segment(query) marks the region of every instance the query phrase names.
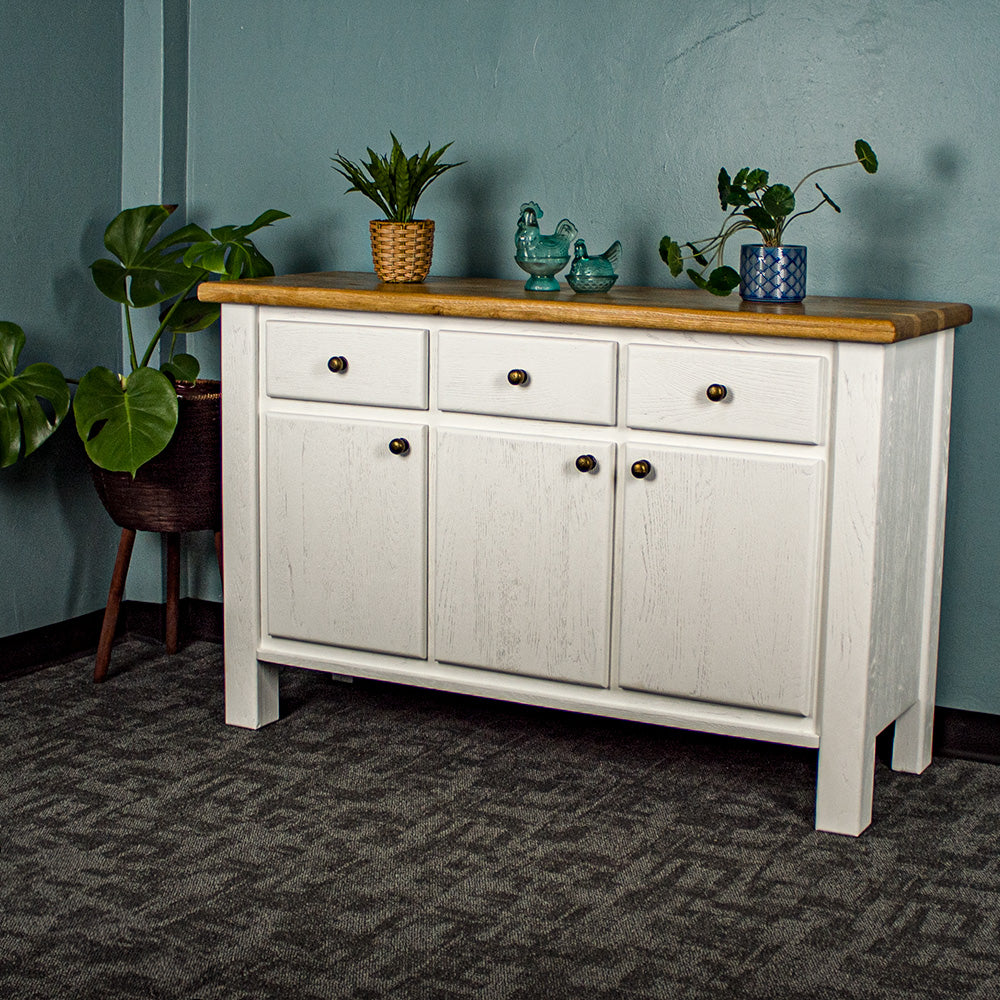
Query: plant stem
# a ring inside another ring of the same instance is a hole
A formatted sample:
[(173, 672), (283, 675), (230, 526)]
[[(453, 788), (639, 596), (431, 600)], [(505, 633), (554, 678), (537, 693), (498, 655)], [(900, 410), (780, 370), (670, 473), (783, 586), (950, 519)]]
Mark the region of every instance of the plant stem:
[[(201, 271), (197, 277), (179, 294), (164, 316), (153, 336), (142, 359), (141, 366), (146, 367), (166, 328), (174, 312), (192, 289), (207, 276), (208, 271)], [(133, 364), (133, 370), (137, 367)]]
[(127, 334), (129, 345), (131, 371), (135, 371), (139, 366), (137, 360), (129, 305), (126, 300), (124, 307)]
[(853, 160), (818, 168), (806, 174), (800, 181), (793, 190), (793, 195), (797, 192), (804, 182), (811, 177), (821, 172), (828, 170), (852, 165), (861, 161), (856, 158)]

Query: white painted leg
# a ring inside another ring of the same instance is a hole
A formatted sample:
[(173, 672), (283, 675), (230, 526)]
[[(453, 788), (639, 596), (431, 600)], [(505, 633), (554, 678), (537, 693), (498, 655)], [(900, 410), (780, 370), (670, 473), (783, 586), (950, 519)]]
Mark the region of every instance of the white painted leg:
[(950, 405), (953, 359), (953, 333), (945, 332), (936, 337), (935, 349), (937, 353), (931, 459), (929, 463), (928, 506), (929, 512), (924, 560), (925, 564), (920, 675), (918, 700), (896, 720), (893, 745), (892, 769), (917, 774), (928, 768), (932, 758), (933, 725), (937, 667), (945, 518), (950, 422)]
[(278, 667), (256, 659), (261, 625), (258, 517), (258, 433), (256, 399), (258, 346), (257, 339), (257, 310), (251, 306), (226, 304), (222, 311), (222, 370), (225, 389), (222, 400), (223, 449), (223, 516), (222, 549), (223, 565), (226, 723), (255, 729), (279, 718)]
[(916, 774), (921, 773), (931, 763), (933, 728), (934, 706), (932, 701), (918, 701), (896, 720), (893, 740), (892, 769)]
[(834, 736), (820, 741), (816, 805), (816, 830), (857, 837), (871, 822), (875, 758), (875, 739), (849, 740)]
[(225, 671), (225, 690), (226, 724), (255, 729), (277, 720), (279, 716), (279, 670), (275, 665), (259, 661), (255, 658), (245, 657), (234, 663), (227, 649)]

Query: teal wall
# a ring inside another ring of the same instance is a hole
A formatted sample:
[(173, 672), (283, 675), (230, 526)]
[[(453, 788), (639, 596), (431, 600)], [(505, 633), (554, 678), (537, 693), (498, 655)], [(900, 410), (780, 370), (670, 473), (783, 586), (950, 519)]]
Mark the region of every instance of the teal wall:
[[(119, 364), (119, 310), (96, 292), (86, 266), (100, 254), (103, 228), (120, 205), (122, 81), (121, 77), (122, 3), (106, 0), (97, 19), (92, 6), (55, 0), (0, 0), (0, 117), (3, 152), (0, 158), (0, 227), (7, 250), (0, 274), (0, 318), (18, 323), (28, 336), (22, 363), (52, 359), (68, 374), (79, 374), (97, 360)], [(0, 476), (0, 635), (14, 634), (95, 610), (106, 598), (118, 533), (96, 498), (74, 430), (66, 423), (44, 449)]]
[[(162, 47), (160, 190), (180, 191), (190, 219), (209, 224), (247, 220), (267, 206), (293, 213), (259, 241), (280, 270), (370, 269), (366, 204), (329, 166), (336, 150), (353, 158), (386, 143), (392, 128), (408, 147), (455, 140), (454, 157), (470, 161), (431, 189), (420, 207), (438, 222), (434, 274), (520, 276), (512, 260), (512, 234), (519, 204), (539, 200), (550, 223), (569, 215), (597, 250), (619, 237), (624, 245), (622, 283), (674, 285), (655, 252), (661, 234), (692, 237), (710, 232), (720, 219), (713, 184), (719, 167), (761, 166), (794, 183), (809, 168), (841, 159), (860, 135), (870, 140), (882, 163), (875, 179), (853, 169), (826, 176), (845, 214), (815, 213), (788, 234), (809, 245), (812, 294), (959, 300), (973, 304), (976, 319), (957, 338), (938, 703), (1000, 714), (1000, 417), (993, 403), (1000, 311), (994, 166), (1000, 142), (1000, 72), (995, 52), (1000, 13), (996, 0), (741, 0), (605, 0), (404, 3), (397, 0), (286, 0), (281, 4), (236, 0), (129, 0), (131, 23), (168, 39)], [(65, 3), (0, 4), (5, 53), (0, 78), (8, 95), (33, 88), (20, 104), (10, 102), (12, 161), (2, 163), (3, 220), (20, 258), (0, 276), (4, 316), (28, 327), (36, 356), (58, 351), (92, 363), (95, 329), (108, 314), (82, 272), (116, 199), (117, 185), (138, 192), (151, 167), (138, 149), (149, 137), (126, 101), (124, 169), (121, 165), (122, 3), (110, 4), (101, 24)], [(91, 495), (43, 462), (0, 477), (0, 516), (9, 527), (0, 541), (0, 635), (102, 605), (107, 577)], [(209, 552), (188, 562), (188, 592), (218, 599)], [(73, 577), (40, 572), (38, 588), (10, 581), (28, 551)], [(125, 35), (126, 93), (146, 77), (130, 53)], [(198, 351), (210, 373), (218, 370), (218, 349), (208, 338)], [(147, 552), (138, 571), (158, 582), (158, 552)]]
[(995, 176), (1000, 139), (999, 6), (995, 0), (741, 0), (614, 0), (395, 2), (292, 0), (276, 5), (235, 0), (194, 0), (190, 14), (188, 208), (224, 221), (272, 204), (294, 215), (268, 236), (268, 249), (285, 270), (370, 269), (366, 227), (370, 208), (329, 166), (336, 150), (352, 158), (385, 145), (392, 128), (407, 147), (455, 140), (454, 157), (470, 161), (438, 182), (420, 205), (437, 223), (434, 274), (520, 276), (512, 260), (512, 234), (520, 202), (537, 199), (550, 223), (568, 215), (599, 251), (619, 237), (625, 247), (621, 282), (670, 285), (655, 248), (665, 231), (685, 239), (712, 232), (720, 219), (713, 183), (719, 167), (761, 166), (794, 183), (807, 169), (849, 157), (855, 137), (869, 138), (882, 163), (877, 178), (856, 170), (828, 174), (826, 188), (845, 211), (814, 214), (791, 232), (809, 247), (811, 293), (970, 301), (977, 319), (957, 339), (952, 458), (938, 700), (945, 705), (1000, 713), (1000, 419), (991, 388), (1000, 381), (995, 344), (1000, 327)]

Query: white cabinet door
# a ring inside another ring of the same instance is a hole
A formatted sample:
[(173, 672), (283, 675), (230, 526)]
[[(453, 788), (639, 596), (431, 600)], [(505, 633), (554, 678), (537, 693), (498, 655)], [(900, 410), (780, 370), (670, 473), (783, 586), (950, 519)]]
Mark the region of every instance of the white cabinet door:
[[(802, 715), (813, 711), (820, 596), (824, 462), (815, 459), (628, 445), (625, 460), (620, 676), (621, 687)], [(649, 475), (636, 479), (631, 468), (638, 461), (648, 461)]]
[(421, 658), (426, 657), (427, 485), (427, 427), (420, 425), (270, 413), (265, 419), (264, 538), (263, 570), (266, 596), (265, 632), (275, 636)]
[[(596, 686), (608, 685), (614, 478), (614, 445), (604, 442), (441, 429), (437, 438), (436, 591), (435, 656), (441, 661)], [(590, 472), (577, 469), (579, 456), (591, 456), (597, 464)]]

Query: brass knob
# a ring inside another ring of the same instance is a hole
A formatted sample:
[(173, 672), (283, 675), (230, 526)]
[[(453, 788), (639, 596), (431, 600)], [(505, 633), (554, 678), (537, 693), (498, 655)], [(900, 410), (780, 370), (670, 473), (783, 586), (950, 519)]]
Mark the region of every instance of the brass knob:
[(327, 363), (328, 368), (331, 372), (338, 373), (342, 373), (347, 371), (348, 367), (348, 362), (345, 356), (332, 356)]
[(577, 457), (575, 464), (577, 469), (583, 473), (590, 473), (597, 469), (597, 459), (592, 455), (588, 454), (584, 454)]
[(410, 449), (410, 443), (404, 438), (395, 438), (389, 442), (389, 451), (395, 455), (403, 456), (409, 453)]
[(528, 373), (522, 369), (513, 369), (508, 372), (507, 379), (510, 384), (515, 386), (522, 385), (520, 386), (527, 385), (529, 381)]
[(633, 463), (631, 467), (631, 474), (638, 479), (642, 479), (648, 476), (652, 470), (651, 463), (647, 460), (642, 459)]
[(714, 383), (709, 385), (706, 391), (707, 398), (711, 401), (716, 402), (721, 402), (727, 397), (728, 393), (727, 386), (720, 384)]

